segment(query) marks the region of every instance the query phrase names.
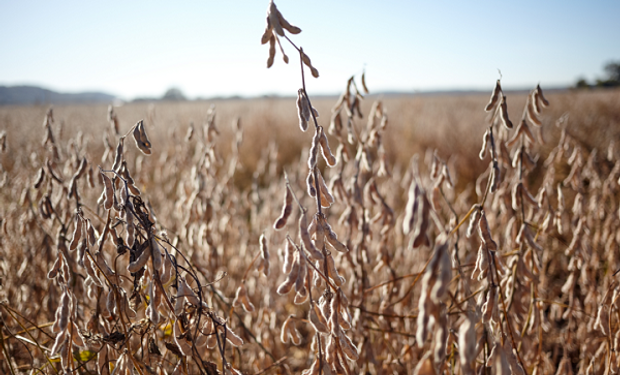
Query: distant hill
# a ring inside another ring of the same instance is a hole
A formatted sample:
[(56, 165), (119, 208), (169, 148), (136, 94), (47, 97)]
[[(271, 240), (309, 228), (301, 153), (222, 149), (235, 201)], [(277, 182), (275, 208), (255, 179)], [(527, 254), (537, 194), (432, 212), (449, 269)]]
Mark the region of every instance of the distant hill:
[(98, 92), (70, 93), (61, 93), (35, 86), (0, 86), (0, 105), (29, 105), (40, 104), (44, 105), (53, 104), (97, 103), (111, 103), (116, 97), (109, 94)]

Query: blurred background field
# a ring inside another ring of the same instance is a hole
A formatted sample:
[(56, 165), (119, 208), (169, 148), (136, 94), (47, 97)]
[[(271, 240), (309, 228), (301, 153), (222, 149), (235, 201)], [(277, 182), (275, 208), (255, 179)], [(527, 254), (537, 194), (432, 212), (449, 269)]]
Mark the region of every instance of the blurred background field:
[[(307, 147), (311, 135), (299, 132), (294, 98), (258, 98), (203, 101), (167, 101), (127, 103), (113, 108), (119, 116), (121, 132), (125, 132), (143, 118), (155, 146), (162, 151), (173, 152), (184, 140), (191, 122), (197, 129), (203, 125), (212, 106), (216, 109), (218, 130), (222, 133), (217, 142), (221, 153), (228, 154), (233, 136), (232, 122), (239, 117), (246, 138), (240, 150), (242, 169), (238, 172), (246, 178), (250, 178), (263, 150), (274, 140), (278, 145), (279, 163), (286, 166), (297, 161), (303, 146)], [(477, 158), (488, 115), (483, 110), (489, 94), (444, 94), (388, 95), (384, 96), (368, 95), (361, 105), (366, 114), (376, 99), (383, 100), (389, 119), (389, 126), (386, 135), (386, 150), (391, 165), (406, 165), (413, 154), (438, 149), (443, 158), (450, 159), (451, 155), (459, 155), (453, 159), (456, 174), (469, 181), (487, 166)], [(620, 90), (616, 89), (598, 90), (571, 90), (553, 91), (547, 94), (552, 104), (543, 115), (544, 137), (553, 145), (560, 132), (558, 127), (554, 126), (557, 121), (567, 121), (567, 130), (589, 148), (603, 147), (620, 137)], [(1, 156), (4, 170), (11, 171), (16, 165), (25, 167), (22, 173), (25, 177), (31, 172), (28, 161), (32, 153), (41, 150), (37, 142), (43, 138), (40, 125), (49, 106), (0, 106), (0, 129), (6, 130), (9, 152)], [(54, 106), (54, 112), (62, 137), (68, 140), (81, 130), (90, 150), (99, 156), (103, 153), (102, 130), (110, 128), (107, 118), (108, 105), (103, 104)], [(319, 124), (327, 127), (337, 97), (317, 97), (312, 101), (320, 115)], [(520, 118), (528, 92), (509, 92), (508, 107), (511, 118)], [(365, 118), (356, 120), (361, 125), (367, 123)]]

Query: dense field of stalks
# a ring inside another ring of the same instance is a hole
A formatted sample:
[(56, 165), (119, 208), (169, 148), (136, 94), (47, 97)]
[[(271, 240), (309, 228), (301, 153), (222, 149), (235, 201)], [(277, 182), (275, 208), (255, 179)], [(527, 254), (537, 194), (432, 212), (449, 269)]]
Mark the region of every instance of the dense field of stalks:
[(65, 107), (0, 107), (0, 221), (0, 373), (159, 374), (475, 374), (605, 374), (618, 372), (620, 364), (620, 216), (620, 92), (503, 92), (499, 80), (490, 96), (421, 96), (377, 98), (366, 94), (360, 77), (352, 77), (340, 98), (312, 99), (311, 84), (294, 99), (274, 99)]

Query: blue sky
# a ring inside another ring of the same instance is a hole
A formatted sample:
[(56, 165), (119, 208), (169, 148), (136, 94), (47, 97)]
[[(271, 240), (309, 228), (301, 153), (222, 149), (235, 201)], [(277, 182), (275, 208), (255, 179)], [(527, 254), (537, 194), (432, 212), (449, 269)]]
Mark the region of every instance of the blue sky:
[[(540, 82), (543, 87), (570, 85), (580, 77), (592, 80), (603, 75), (603, 64), (611, 60), (620, 60), (620, 1), (417, 1), (322, 1), (278, 0), (276, 4), (285, 17), (304, 31), (291, 38), (306, 51), (321, 74), (320, 78), (307, 81), (310, 93), (339, 93), (349, 77), (366, 69), (370, 91), (393, 90), (492, 89), (501, 68), (504, 87), (528, 88)], [(64, 92), (101, 90), (129, 99), (138, 96), (158, 96), (171, 87), (178, 87), (190, 97), (224, 95), (294, 94), (300, 85), (298, 61), (292, 48), (284, 44), (292, 62), (285, 66), (278, 53), (274, 67), (265, 69), (268, 50), (261, 42), (268, 0), (210, 1), (10, 1), (0, 0), (0, 85), (33, 84)]]

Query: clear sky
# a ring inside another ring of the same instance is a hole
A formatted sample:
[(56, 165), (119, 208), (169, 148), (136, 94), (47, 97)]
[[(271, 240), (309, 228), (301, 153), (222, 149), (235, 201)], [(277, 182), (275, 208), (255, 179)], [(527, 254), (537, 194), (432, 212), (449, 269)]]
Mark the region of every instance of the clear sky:
[[(603, 75), (603, 65), (610, 60), (620, 60), (620, 0), (485, 1), (439, 0), (427, 1), (277, 0), (276, 4), (285, 17), (304, 31), (291, 38), (308, 53), (322, 77), (308, 81), (309, 93), (340, 93), (349, 76), (360, 73), (365, 67), (369, 90), (492, 89), (500, 68), (504, 87), (527, 88), (540, 82), (543, 87), (571, 85), (580, 77), (592, 80)], [(0, 85), (34, 84), (63, 92), (94, 90), (104, 91), (129, 99), (139, 96), (160, 96), (170, 87), (179, 87), (188, 97), (226, 95), (294, 94), (300, 85), (298, 60), (290, 46), (284, 46), (292, 61), (286, 66), (278, 54), (273, 68), (266, 70), (268, 47), (260, 44), (268, 0), (92, 1), (0, 1)]]

